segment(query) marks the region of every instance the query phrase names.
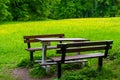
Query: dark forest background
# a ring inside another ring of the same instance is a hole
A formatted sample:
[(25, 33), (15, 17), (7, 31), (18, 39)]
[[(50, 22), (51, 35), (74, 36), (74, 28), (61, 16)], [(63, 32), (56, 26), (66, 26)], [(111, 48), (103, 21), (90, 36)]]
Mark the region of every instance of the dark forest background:
[(96, 17), (111, 17), (120, 16), (120, 0), (0, 0), (0, 21), (24, 21), (35, 20), (52, 19), (58, 19), (75, 18), (79, 18)]

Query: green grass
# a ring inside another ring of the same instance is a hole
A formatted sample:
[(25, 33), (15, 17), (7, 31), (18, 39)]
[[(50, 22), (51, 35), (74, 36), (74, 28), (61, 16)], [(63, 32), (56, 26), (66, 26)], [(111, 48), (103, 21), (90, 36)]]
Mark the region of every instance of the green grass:
[[(72, 71), (70, 72), (66, 72), (63, 76), (61, 80), (116, 80), (117, 78), (116, 74), (114, 74), (111, 70), (107, 69), (108, 70), (104, 69), (100, 71), (97, 70), (92, 68), (91, 69), (85, 68), (81, 69), (83, 70)], [(106, 76), (106, 73), (110, 73), (108, 74)], [(111, 78), (111, 76), (112, 76), (112, 77)]]
[[(23, 22), (7, 22), (9, 23), (0, 24), (0, 80), (13, 79), (12, 77), (11, 79), (10, 71), (15, 68), (17, 64), (21, 62), (24, 59), (28, 59), (29, 57), (29, 53), (24, 49), (27, 47), (23, 40), (23, 36), (28, 35), (45, 34), (62, 33), (64, 33), (66, 37), (81, 37), (86, 38), (92, 40), (112, 40), (114, 41), (113, 48), (110, 52), (111, 55), (117, 56), (120, 52), (120, 31), (120, 18), (118, 17), (114, 18), (93, 18), (77, 19), (73, 19), (57, 20), (41, 21)], [(47, 56), (51, 56), (55, 54), (55, 53), (51, 52), (53, 53), (48, 52), (51, 53)], [(37, 52), (36, 56), (39, 55), (39, 52)], [(115, 65), (111, 65), (107, 67), (114, 66)], [(6, 73), (6, 68), (9, 71), (7, 72)], [(118, 74), (120, 74), (119, 71)], [(118, 57), (119, 58), (120, 60), (120, 57)], [(112, 62), (111, 60), (110, 63)], [(118, 69), (117, 67), (116, 70)], [(107, 65), (106, 63), (105, 65)]]

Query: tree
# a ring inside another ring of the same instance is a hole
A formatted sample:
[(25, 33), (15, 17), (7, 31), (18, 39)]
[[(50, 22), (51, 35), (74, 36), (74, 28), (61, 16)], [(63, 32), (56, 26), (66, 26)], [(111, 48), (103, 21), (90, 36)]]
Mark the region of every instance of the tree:
[(9, 0), (3, 1), (5, 0), (0, 0), (0, 21), (7, 21), (12, 20), (12, 16), (10, 12), (9, 11), (9, 7), (7, 5), (9, 2)]
[(0, 0), (0, 21), (13, 20), (17, 21), (20, 20), (38, 20), (50, 18), (55, 19), (73, 18), (90, 17), (103, 17), (108, 16), (113, 17), (117, 15), (120, 15), (120, 0)]

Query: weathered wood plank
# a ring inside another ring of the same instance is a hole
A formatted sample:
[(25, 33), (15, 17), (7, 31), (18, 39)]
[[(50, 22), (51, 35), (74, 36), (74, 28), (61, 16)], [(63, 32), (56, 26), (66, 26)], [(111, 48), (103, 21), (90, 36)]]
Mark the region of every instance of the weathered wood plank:
[[(87, 60), (76, 60), (72, 61), (65, 61), (64, 65), (65, 64), (69, 64), (74, 63), (87, 62)], [(47, 62), (43, 64), (41, 63), (38, 64), (42, 66), (51, 65), (56, 65), (58, 63), (56, 62)]]
[[(37, 47), (35, 48), (28, 48), (25, 50), (32, 51), (37, 51), (42, 50), (42, 47)], [(57, 49), (57, 46), (48, 46), (47, 48), (48, 50), (53, 49)]]
[[(67, 56), (65, 57), (65, 61), (74, 60), (83, 59), (90, 58), (103, 57), (104, 55), (104, 53), (94, 53), (90, 54), (84, 54), (72, 56)], [(51, 60), (56, 61), (61, 61), (61, 57), (52, 57)]]
[(64, 34), (47, 34), (45, 35), (36, 35), (28, 36), (24, 36), (24, 43), (37, 42), (39, 41), (34, 39), (36, 38), (42, 38), (55, 37), (63, 38), (64, 36)]

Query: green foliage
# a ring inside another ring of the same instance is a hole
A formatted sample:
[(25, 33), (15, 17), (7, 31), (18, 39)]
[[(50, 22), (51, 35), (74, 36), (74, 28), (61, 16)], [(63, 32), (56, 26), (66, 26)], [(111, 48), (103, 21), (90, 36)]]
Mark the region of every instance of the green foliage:
[[(60, 79), (63, 80), (114, 80), (115, 79), (116, 80), (117, 78), (116, 74), (114, 74), (111, 70), (107, 69), (102, 69), (101, 71), (95, 70), (97, 69), (87, 68), (83, 68), (85, 69), (75, 71), (71, 71), (64, 73), (62, 74), (64, 74), (62, 78)], [(112, 75), (112, 79), (111, 77)]]
[(27, 3), (26, 4), (24, 0), (11, 0), (9, 5), (11, 14), (14, 16), (13, 19), (13, 20), (17, 21), (18, 20), (29, 20), (29, 16), (30, 18), (29, 13), (29, 5)]
[(8, 0), (6, 1), (0, 1), (0, 21), (11, 21), (12, 20), (12, 16), (8, 9), (10, 8), (6, 5), (8, 2)]
[(27, 68), (30, 67), (30, 63), (29, 59), (24, 59), (19, 63), (18, 62), (17, 67)]
[[(50, 0), (33, 0), (29, 2), (30, 12), (31, 10), (31, 15), (32, 19), (39, 20), (39, 19), (43, 19), (47, 18), (50, 12), (50, 4), (49, 6)], [(33, 16), (33, 14), (34, 14), (34, 15)]]
[[(63, 64), (62, 66), (63, 70), (71, 70), (82, 69), (83, 68), (83, 64), (81, 63), (73, 63), (71, 64)], [(87, 66), (86, 62), (84, 66), (84, 67)]]
[(59, 13), (55, 14), (59, 16), (57, 17), (62, 19), (65, 18), (70, 18), (75, 17), (75, 13), (76, 11), (74, 7), (75, 7), (75, 4), (73, 4), (73, 0), (71, 0), (68, 2), (59, 4), (59, 6), (57, 10), (57, 11)]
[(119, 47), (113, 52), (111, 52), (113, 53), (109, 55), (108, 59), (113, 60), (117, 60), (115, 59), (120, 60), (120, 47)]
[(87, 17), (101, 17), (110, 16), (114, 16), (116, 15), (118, 10), (117, 11), (118, 6), (116, 5), (115, 1), (111, 2), (111, 0), (61, 0), (59, 4), (58, 2), (58, 5), (53, 8), (54, 9), (53, 18), (57, 19), (72, 18)]
[(49, 19), (47, 18), (58, 19), (73, 18), (90, 17), (107, 17), (115, 17), (115, 16), (120, 14), (120, 0), (6, 0), (8, 1), (1, 0), (0, 3), (0, 15), (3, 15), (1, 16), (0, 17), (0, 21), (8, 21), (12, 20), (19, 21), (38, 20)]
[(28, 1), (24, 0), (14, 0), (16, 1), (11, 0), (10, 6), (11, 8), (11, 12), (14, 16), (14, 20), (35, 20), (46, 19), (48, 16), (50, 12), (50, 2), (52, 1), (48, 0), (26, 0)]
[(29, 73), (31, 77), (35, 78), (39, 78), (50, 77), (54, 75), (55, 73), (56, 75), (56, 65), (51, 65), (50, 68), (50, 72), (48, 73), (46, 73), (46, 69), (37, 64), (35, 65), (34, 66), (34, 67), (29, 70)]
[(41, 78), (46, 76), (47, 74), (45, 68), (38, 66), (35, 67), (30, 70), (30, 73), (31, 77), (37, 78)]

